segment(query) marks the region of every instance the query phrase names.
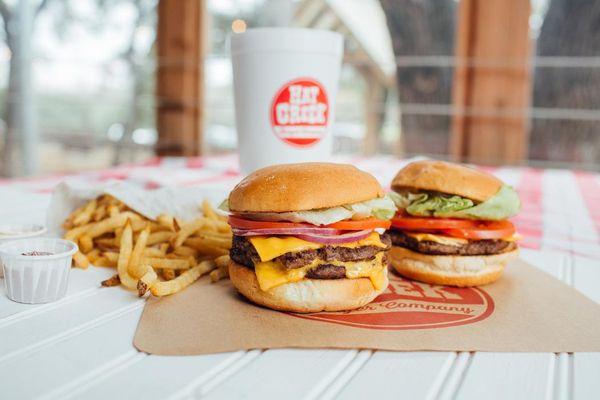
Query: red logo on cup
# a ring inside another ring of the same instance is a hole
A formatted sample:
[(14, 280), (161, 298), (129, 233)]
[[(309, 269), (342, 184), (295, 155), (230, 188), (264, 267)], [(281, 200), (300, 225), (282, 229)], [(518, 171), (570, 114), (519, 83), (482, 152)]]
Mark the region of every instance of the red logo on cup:
[(284, 84), (274, 97), (271, 107), (271, 125), (276, 136), (284, 142), (294, 146), (305, 147), (313, 145), (320, 141), (327, 132), (327, 125), (329, 117), (329, 105), (327, 93), (322, 84), (312, 78), (300, 78)]
[(461, 288), (431, 285), (407, 280), (390, 273), (390, 283), (387, 289), (372, 302), (356, 310), (343, 312), (327, 312), (308, 314), (289, 314), (296, 317), (369, 329), (387, 330), (427, 329), (449, 327), (470, 324), (487, 318), (494, 312), (494, 303), (491, 297), (481, 288)]

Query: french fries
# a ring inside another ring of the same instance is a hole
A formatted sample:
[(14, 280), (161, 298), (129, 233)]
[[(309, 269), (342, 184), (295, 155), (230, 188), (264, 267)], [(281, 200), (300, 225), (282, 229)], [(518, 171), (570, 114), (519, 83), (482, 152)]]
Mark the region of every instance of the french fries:
[(137, 284), (138, 296), (140, 297), (144, 296), (151, 286), (158, 280), (158, 276), (153, 268), (148, 266), (146, 267), (146, 271), (143, 276), (139, 279)]
[(224, 255), (215, 259), (215, 263), (217, 267), (216, 269), (210, 272), (210, 277), (212, 282), (216, 282), (222, 279), (229, 277), (228, 267), (230, 259), (228, 255)]
[(137, 281), (129, 274), (129, 266), (132, 254), (133, 240), (133, 230), (129, 219), (123, 231), (121, 239), (121, 250), (118, 257), (117, 266), (118, 275), (121, 282), (124, 286), (130, 289), (137, 289)]
[(170, 295), (184, 289), (202, 276), (210, 273), (211, 280), (215, 281), (228, 277), (227, 271), (232, 234), (224, 216), (218, 214), (207, 201), (202, 202), (200, 209), (203, 215), (190, 221), (183, 221), (166, 214), (160, 215), (155, 220), (151, 220), (131, 209), (125, 204), (109, 195), (103, 195), (77, 208), (64, 222), (65, 238), (77, 242), (80, 250), (73, 256), (74, 267), (85, 269), (89, 266), (116, 268), (117, 273), (100, 284), (107, 287), (120, 285), (131, 290), (135, 290), (140, 297), (149, 292), (156, 296)]
[(179, 276), (174, 279), (167, 281), (154, 283), (150, 289), (151, 293), (156, 296), (163, 296), (172, 294), (177, 292), (188, 286), (205, 274), (216, 268), (216, 264), (211, 261), (203, 261), (196, 266), (184, 272)]
[(86, 255), (81, 252), (82, 251), (77, 251), (73, 256), (73, 260), (75, 267), (83, 269), (87, 269), (89, 267), (90, 263), (90, 262)]

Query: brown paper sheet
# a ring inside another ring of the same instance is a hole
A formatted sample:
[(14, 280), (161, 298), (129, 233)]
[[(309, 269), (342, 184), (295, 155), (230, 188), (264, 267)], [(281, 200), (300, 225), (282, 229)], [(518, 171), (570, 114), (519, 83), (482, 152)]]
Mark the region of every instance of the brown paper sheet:
[(134, 344), (140, 351), (162, 355), (194, 355), (252, 349), (293, 347), (300, 348), (359, 348), (406, 351), (428, 350), (451, 351), (550, 352), (600, 351), (600, 306), (580, 293), (544, 272), (520, 260), (508, 266), (504, 276), (496, 283), (479, 288), (465, 289), (435, 286), (404, 280), (390, 271), (390, 287), (372, 303), (356, 311), (320, 313), (305, 315), (278, 312), (252, 305), (236, 293), (227, 279), (212, 285), (206, 277), (177, 295), (148, 301), (137, 329)]

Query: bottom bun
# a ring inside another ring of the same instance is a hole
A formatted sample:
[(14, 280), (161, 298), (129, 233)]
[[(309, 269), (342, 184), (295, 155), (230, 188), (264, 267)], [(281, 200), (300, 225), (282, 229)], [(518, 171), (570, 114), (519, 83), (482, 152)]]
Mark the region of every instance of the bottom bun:
[(416, 280), (432, 284), (464, 287), (484, 285), (496, 281), (501, 275), (506, 264), (518, 257), (518, 249), (508, 252), (492, 255), (473, 256), (433, 255), (418, 253), (402, 247), (393, 246), (390, 252), (391, 264), (400, 275)]
[(244, 266), (231, 261), (229, 265), (229, 273), (231, 282), (240, 293), (254, 303), (276, 310), (303, 313), (308, 313), (324, 311), (339, 311), (356, 309), (370, 302), (388, 287), (386, 267), (386, 282), (381, 290), (376, 290), (372, 284), (369, 278), (345, 279), (304, 279), (300, 281), (280, 285), (265, 291), (260, 289), (256, 275), (253, 270)]

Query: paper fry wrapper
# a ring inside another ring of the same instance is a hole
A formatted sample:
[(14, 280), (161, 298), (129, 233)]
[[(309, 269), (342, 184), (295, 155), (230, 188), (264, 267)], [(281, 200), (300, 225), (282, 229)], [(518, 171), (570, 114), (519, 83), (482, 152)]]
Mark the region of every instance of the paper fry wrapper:
[(169, 214), (184, 221), (189, 220), (201, 215), (201, 204), (204, 199), (208, 200), (215, 207), (226, 197), (228, 193), (202, 188), (187, 188), (167, 187), (154, 190), (148, 190), (121, 182), (96, 185), (63, 182), (55, 188), (47, 214), (47, 226), (49, 234), (59, 237), (62, 233), (62, 224), (72, 211), (103, 194), (108, 194), (118, 199), (135, 211), (150, 219), (155, 219), (161, 214)]

